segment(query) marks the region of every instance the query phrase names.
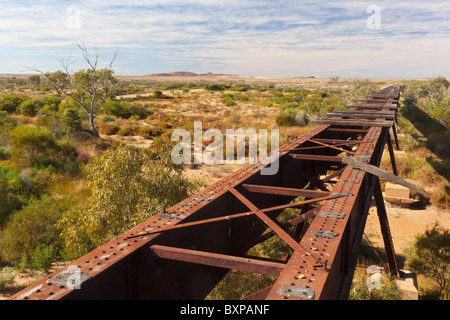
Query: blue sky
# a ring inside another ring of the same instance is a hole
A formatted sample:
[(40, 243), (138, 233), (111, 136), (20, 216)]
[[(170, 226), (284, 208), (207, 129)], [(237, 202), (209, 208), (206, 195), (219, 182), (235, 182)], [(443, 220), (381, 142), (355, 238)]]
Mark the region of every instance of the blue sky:
[[(203, 0), (55, 1), (0, 1), (0, 73), (19, 73), (31, 66), (47, 71), (61, 69), (57, 58), (71, 54), (76, 63), (72, 67), (76, 70), (84, 67), (76, 43), (83, 41), (89, 49), (97, 47), (105, 65), (117, 46), (120, 52), (113, 68), (117, 75), (141, 75), (171, 71), (218, 72), (248, 76), (279, 77), (314, 76), (324, 78), (335, 76), (343, 78), (407, 78), (441, 76), (450, 77), (450, 4), (446, 1), (375, 1), (225, 0)], [(380, 8), (380, 29), (369, 29), (366, 23), (375, 11), (366, 11), (370, 5)]]

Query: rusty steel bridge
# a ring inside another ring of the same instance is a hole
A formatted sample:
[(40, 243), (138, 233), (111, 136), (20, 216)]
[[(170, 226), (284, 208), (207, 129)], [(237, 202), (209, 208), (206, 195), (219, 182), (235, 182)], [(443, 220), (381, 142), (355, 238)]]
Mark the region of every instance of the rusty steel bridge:
[[(379, 177), (342, 161), (344, 156), (378, 167), (386, 144), (392, 164), (393, 174), (397, 174), (393, 145), (398, 149), (397, 131), (397, 110), (402, 89), (401, 85), (391, 85), (354, 104), (348, 104), (346, 110), (335, 110), (324, 119), (315, 120), (317, 126), (311, 131), (280, 147), (278, 151), (279, 171), (273, 175), (261, 175), (261, 169), (271, 164), (250, 164), (179, 203), (174, 205), (50, 275), (10, 297), (10, 300), (80, 300), (84, 299), (181, 300), (203, 300), (231, 270), (271, 275), (277, 278), (273, 284), (248, 296), (244, 300), (326, 300), (347, 299), (357, 262), (369, 208), (374, 198), (381, 227), (389, 270), (396, 277), (400, 276), (391, 236)], [(248, 250), (274, 236), (278, 236), (293, 250), (280, 260), (249, 256)], [(282, 224), (277, 219), (285, 208), (296, 208), (299, 214), (289, 222)], [(68, 279), (78, 276), (79, 287), (68, 286)]]

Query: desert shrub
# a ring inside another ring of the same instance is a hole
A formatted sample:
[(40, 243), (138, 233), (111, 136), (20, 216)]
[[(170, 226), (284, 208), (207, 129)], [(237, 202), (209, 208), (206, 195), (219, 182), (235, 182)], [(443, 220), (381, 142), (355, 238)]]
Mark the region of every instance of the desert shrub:
[(29, 116), (35, 116), (37, 113), (39, 108), (39, 104), (35, 102), (35, 101), (31, 99), (27, 99), (21, 103), (17, 109), (18, 113)]
[(416, 102), (421, 98), (427, 96), (426, 82), (425, 81), (415, 80), (410, 80), (404, 83), (405, 87), (403, 94), (403, 97), (407, 100), (411, 100)]
[(63, 212), (68, 209), (71, 205), (68, 199), (60, 200), (45, 196), (42, 199), (34, 201), (27, 206), (18, 211), (13, 214), (6, 224), (0, 239), (0, 253), (5, 261), (12, 263), (18, 263), (24, 254), (29, 262), (30, 261), (34, 251), (40, 246), (44, 245), (49, 246), (52, 244), (57, 253), (58, 249), (62, 248), (59, 231), (55, 226), (56, 222), (60, 219)]
[(16, 274), (15, 270), (11, 267), (5, 267), (1, 269), (0, 270), (0, 291), (7, 289), (13, 282)]
[(233, 96), (235, 100), (242, 101), (249, 101), (250, 99), (250, 97), (244, 94), (239, 93), (235, 93), (237, 94), (233, 94), (235, 95)]
[(267, 98), (267, 100), (273, 103), (280, 104), (281, 104), (285, 101), (283, 96), (278, 96), (280, 97), (271, 97)]
[(295, 116), (295, 124), (298, 126), (303, 126), (307, 125), (308, 121), (307, 114), (306, 116), (306, 111), (302, 110), (298, 110)]
[(232, 86), (228, 84), (217, 84), (211, 83), (213, 84), (205, 84), (205, 87), (203, 87), (207, 90), (214, 91), (223, 91), (230, 88)]
[(139, 128), (139, 135), (140, 135), (145, 138), (147, 138), (159, 136), (163, 133), (164, 133), (164, 130), (160, 128), (147, 126), (143, 126)]
[(148, 114), (145, 108), (142, 104), (136, 103), (132, 103), (128, 105), (128, 111), (129, 117), (134, 117), (138, 119), (145, 119), (148, 115)]
[(113, 100), (109, 99), (102, 107), (103, 112), (107, 114), (107, 115), (111, 115), (122, 118), (127, 119), (134, 115), (139, 117), (141, 119), (145, 118), (148, 114), (144, 107), (140, 104), (136, 103), (131, 103), (124, 101)]
[(124, 125), (126, 126), (122, 126), (117, 133), (119, 135), (124, 136), (137, 135), (139, 131), (139, 127), (138, 126), (128, 125)]
[(380, 280), (379, 287), (374, 287), (370, 289), (367, 283), (371, 275), (366, 273), (367, 272), (357, 270), (355, 271), (349, 295), (349, 300), (400, 300), (400, 292), (393, 278), (389, 273), (385, 272), (380, 272)]
[(20, 209), (24, 206), (27, 205), (30, 199), (37, 197), (40, 192), (38, 182), (34, 179), (30, 177), (24, 172), (19, 173), (5, 166), (0, 166), (0, 227), (3, 227), (11, 214)]
[(228, 95), (227, 95), (223, 97), (221, 101), (225, 106), (232, 106), (236, 105), (236, 103), (233, 98), (232, 96)]
[(163, 98), (164, 96), (163, 92), (159, 90), (154, 90), (153, 93), (153, 97), (159, 99)]
[(418, 274), (421, 274), (433, 280), (435, 284), (439, 289), (440, 298), (448, 298), (450, 294), (450, 233), (447, 229), (440, 227), (436, 224), (431, 229), (427, 229), (424, 234), (416, 236), (413, 242), (406, 250), (406, 264), (410, 270)]
[(108, 116), (103, 116), (101, 120), (102, 123), (105, 123), (114, 122), (114, 117), (110, 116), (106, 115)]
[(431, 195), (431, 199), (430, 200), (431, 204), (432, 204), (440, 208), (446, 209), (446, 210), (450, 209), (450, 184), (446, 184), (442, 189), (435, 190)]
[(17, 109), (21, 103), (28, 99), (28, 98), (23, 96), (17, 95), (10, 95), (3, 97), (0, 101), (0, 109), (1, 111), (5, 111), (9, 113), (15, 113)]
[(414, 150), (424, 145), (424, 142), (420, 141), (418, 138), (417, 134), (413, 134), (405, 133), (404, 136), (399, 137), (398, 139), (401, 146), (403, 150), (408, 151)]
[(71, 132), (81, 127), (82, 122), (81, 121), (81, 117), (78, 109), (69, 107), (63, 110), (63, 121), (68, 131)]
[(40, 98), (36, 98), (23, 100), (18, 107), (16, 111), (22, 114), (29, 116), (35, 116), (38, 112), (49, 113), (55, 113), (59, 111), (59, 106), (61, 102), (61, 99), (54, 97), (44, 97)]
[(373, 93), (379, 90), (377, 83), (368, 79), (354, 79), (352, 85), (352, 89), (351, 87), (349, 99), (352, 102), (356, 102), (361, 99), (365, 99), (367, 98), (369, 94)]
[(73, 161), (77, 158), (78, 154), (77, 148), (76, 148), (74, 144), (70, 139), (65, 138), (60, 140), (59, 140), (55, 148), (55, 160), (61, 163), (65, 163)]
[(275, 120), (277, 126), (295, 126), (296, 122), (295, 117), (297, 113), (297, 109), (285, 109), (281, 111), (280, 111)]
[(55, 138), (63, 136), (67, 131), (66, 127), (63, 121), (62, 120), (62, 116), (59, 114), (54, 114), (52, 115), (38, 116), (34, 124), (39, 127), (45, 127), (51, 131), (54, 134)]
[(42, 160), (47, 159), (56, 146), (56, 139), (52, 132), (48, 128), (37, 126), (38, 127), (30, 126), (18, 126), (11, 133), (11, 140), (12, 148), (11, 159), (20, 167), (30, 167)]
[(47, 272), (50, 268), (53, 262), (57, 259), (58, 255), (53, 244), (49, 245), (39, 245), (35, 248), (31, 254), (30, 259), (30, 266), (35, 269), (41, 269)]
[(0, 160), (6, 160), (10, 159), (11, 155), (11, 151), (10, 148), (2, 147), (0, 147)]
[(119, 126), (112, 123), (104, 123), (106, 124), (102, 124), (99, 128), (99, 132), (102, 134), (108, 135), (112, 135), (117, 134), (120, 129), (120, 127)]
[(183, 177), (181, 166), (175, 165), (171, 159), (172, 143), (167, 139), (156, 138), (153, 144), (148, 148), (138, 148), (123, 144), (108, 149), (98, 158), (91, 159), (86, 168), (88, 184), (91, 194), (86, 207), (75, 207), (63, 214), (62, 218), (57, 224), (61, 231), (67, 250), (74, 256), (79, 256), (87, 252), (129, 229), (153, 215), (160, 212), (163, 206), (170, 206), (185, 198), (200, 187), (199, 183), (189, 181)]
[(102, 109), (104, 113), (118, 117), (123, 117), (123, 115), (127, 113), (127, 103), (122, 101), (114, 100), (108, 100), (103, 104)]

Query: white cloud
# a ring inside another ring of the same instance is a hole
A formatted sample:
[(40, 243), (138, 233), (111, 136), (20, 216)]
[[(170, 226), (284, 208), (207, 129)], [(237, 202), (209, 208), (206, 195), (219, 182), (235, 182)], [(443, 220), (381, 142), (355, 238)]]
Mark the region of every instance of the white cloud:
[[(345, 74), (355, 73), (359, 70), (367, 76), (398, 73), (409, 74), (410, 69), (419, 72), (413, 65), (425, 65), (420, 73), (434, 72), (439, 65), (443, 73), (449, 73), (449, 66), (444, 54), (450, 49), (448, 38), (450, 31), (450, 8), (446, 1), (421, 2), (417, 1), (392, 2), (388, 1), (376, 1), (381, 8), (381, 30), (368, 30), (366, 26), (367, 13), (366, 9), (373, 2), (347, 1), (301, 1), (234, 0), (228, 1), (204, 0), (100, 1), (82, 1), (77, 2), (35, 1), (2, 1), (0, 13), (0, 47), (12, 53), (8, 59), (23, 58), (27, 50), (41, 54), (47, 62), (57, 52), (64, 54), (70, 50), (75, 51), (74, 43), (83, 39), (88, 46), (96, 45), (105, 52), (118, 45), (121, 52), (115, 65), (124, 70), (126, 65), (134, 65), (129, 73), (150, 73), (168, 66), (185, 66), (204, 69), (191, 71), (217, 71), (205, 69), (209, 67), (221, 68), (221, 72), (273, 76)], [(80, 28), (69, 29), (66, 22), (78, 12), (67, 12), (68, 5), (79, 5)], [(27, 65), (26, 61), (0, 61), (0, 72), (12, 72), (6, 68)], [(143, 57), (144, 66), (137, 68), (136, 57)], [(9, 57), (6, 52), (1, 57)], [(370, 65), (378, 66), (371, 69)]]

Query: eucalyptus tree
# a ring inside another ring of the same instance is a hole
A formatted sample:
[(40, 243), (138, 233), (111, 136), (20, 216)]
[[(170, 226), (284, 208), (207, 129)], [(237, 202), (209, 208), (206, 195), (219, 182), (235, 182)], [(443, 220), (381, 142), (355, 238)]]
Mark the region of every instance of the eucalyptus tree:
[(87, 64), (87, 68), (73, 73), (70, 69), (71, 65), (76, 62), (72, 60), (71, 54), (65, 59), (61, 57), (59, 60), (63, 70), (59, 70), (52, 73), (48, 72), (44, 72), (35, 68), (28, 68), (41, 74), (59, 94), (62, 94), (70, 98), (86, 112), (89, 118), (90, 128), (86, 130), (94, 136), (99, 138), (99, 133), (95, 125), (94, 121), (98, 114), (101, 107), (106, 100), (111, 97), (115, 86), (118, 82), (114, 76), (113, 64), (117, 58), (118, 50), (116, 49), (109, 63), (103, 68), (99, 67), (100, 54), (96, 48), (94, 57), (91, 57), (84, 43), (81, 43), (76, 45), (80, 50), (84, 60)]

